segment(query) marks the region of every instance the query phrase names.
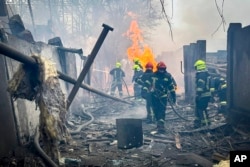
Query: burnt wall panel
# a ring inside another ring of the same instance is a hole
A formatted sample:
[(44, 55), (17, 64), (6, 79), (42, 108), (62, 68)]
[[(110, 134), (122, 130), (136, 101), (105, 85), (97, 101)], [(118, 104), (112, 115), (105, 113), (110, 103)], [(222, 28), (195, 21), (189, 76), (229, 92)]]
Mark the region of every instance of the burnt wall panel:
[(241, 123), (250, 126), (249, 120), (250, 116), (250, 105), (249, 101), (250, 97), (250, 91), (249, 87), (250, 83), (250, 66), (249, 68), (250, 62), (250, 26), (242, 28), (240, 23), (231, 23), (228, 32), (227, 46), (228, 54), (227, 78), (228, 84), (228, 99), (229, 115), (228, 120), (232, 123), (237, 123), (235, 124)]
[(234, 59), (233, 74), (234, 80), (233, 84), (235, 85), (234, 87), (233, 96), (236, 97), (241, 97), (239, 98), (235, 98), (234, 103), (235, 107), (243, 110), (250, 111), (249, 98), (250, 100), (250, 91), (249, 87), (250, 83), (250, 70), (249, 66), (250, 62), (250, 51), (249, 53), (250, 47), (249, 49), (250, 43), (250, 27), (247, 27), (235, 33), (235, 41), (238, 41), (234, 43), (234, 53), (233, 57)]
[(194, 84), (193, 86), (194, 80), (194, 75), (192, 67), (193, 59), (194, 47), (191, 47), (195, 45), (190, 45), (188, 46), (184, 46), (184, 50), (183, 48), (184, 54), (184, 75), (185, 93), (185, 101), (188, 103), (193, 103), (194, 101), (194, 95), (195, 97), (194, 90)]
[[(22, 99), (17, 99), (13, 104), (15, 109), (15, 113), (18, 135), (19, 133), (19, 138), (20, 144), (26, 144), (30, 142), (30, 136), (33, 136), (35, 129), (39, 122), (39, 117), (40, 113), (39, 109), (36, 108), (36, 105), (34, 101), (30, 101)], [(57, 69), (57, 70), (61, 71), (62, 70), (60, 62), (60, 58), (55, 47), (42, 42), (37, 42), (34, 44), (27, 42), (16, 37), (11, 35), (8, 35), (8, 41), (6, 41), (7, 44), (21, 52), (29, 56), (33, 54), (40, 55), (49, 59), (54, 62)], [(6, 57), (7, 63), (9, 79), (10, 77), (11, 79), (14, 73), (17, 69), (20, 63), (12, 59)], [(67, 93), (66, 86), (64, 81), (60, 80), (60, 85), (62, 90), (66, 95), (67, 98)]]
[(6, 66), (4, 58), (4, 56), (0, 55), (0, 81), (1, 79), (0, 86), (0, 93), (1, 97), (0, 104), (0, 135), (1, 133), (0, 142), (0, 157), (6, 155), (13, 149), (17, 146), (18, 142), (17, 137), (17, 133), (15, 124), (14, 113), (11, 101), (10, 96), (6, 90), (7, 90), (7, 77)]
[(5, 0), (1, 0), (0, 3), (0, 17), (3, 16), (7, 16), (8, 15), (7, 8)]
[(183, 52), (184, 60), (184, 74), (185, 92), (185, 101), (192, 104), (194, 103), (195, 95), (195, 73), (194, 64), (197, 59), (201, 59), (206, 60), (206, 41), (204, 40), (198, 40), (197, 43), (192, 43), (189, 45), (185, 45), (183, 49), (184, 53)]
[(206, 41), (204, 40), (198, 40), (196, 45), (196, 49), (195, 60), (199, 59), (206, 60)]

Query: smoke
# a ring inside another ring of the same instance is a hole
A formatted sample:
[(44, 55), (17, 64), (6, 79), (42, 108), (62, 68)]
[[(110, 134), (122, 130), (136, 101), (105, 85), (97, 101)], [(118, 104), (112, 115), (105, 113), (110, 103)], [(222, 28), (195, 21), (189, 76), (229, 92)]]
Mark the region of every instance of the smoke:
[[(35, 0), (32, 4), (34, 16), (35, 24), (44, 28), (44, 30), (39, 32), (37, 28), (35, 40), (47, 42), (47, 40), (57, 36), (61, 38), (65, 47), (82, 48), (85, 56), (89, 55), (98, 37), (102, 30), (102, 23), (108, 24), (114, 28), (114, 31), (109, 33), (96, 57), (93, 67), (101, 71), (106, 71), (114, 66), (116, 61), (120, 61), (127, 57), (127, 49), (131, 44), (129, 39), (124, 38), (122, 34), (126, 32), (129, 28), (132, 19), (138, 18), (139, 24), (143, 30), (142, 31), (147, 38), (144, 38), (144, 42), (151, 48), (154, 55), (161, 55), (167, 52), (172, 52), (175, 54), (171, 58), (167, 60), (168, 70), (176, 76), (178, 83), (182, 83), (182, 75), (180, 71), (180, 61), (182, 61), (182, 50), (183, 45), (188, 45), (199, 40), (207, 40), (207, 52), (222, 50), (226, 49), (227, 30), (230, 23), (235, 22), (242, 23), (243, 27), (249, 24), (248, 14), (250, 4), (250, 0), (243, 0), (239, 1), (233, 0), (224, 0), (223, 12), (226, 23), (225, 30), (222, 26), (217, 30), (221, 22), (221, 19), (216, 8), (215, 1), (179, 0), (172, 1), (165, 0), (166, 12), (171, 18), (173, 37), (171, 40), (170, 29), (166, 21), (163, 18), (155, 28), (155, 19), (147, 20), (146, 18), (155, 13), (160, 13), (162, 9), (159, 1), (152, 1), (152, 6), (155, 11), (144, 6), (147, 1), (133, 0), (135, 1), (116, 1), (112, 3), (109, 10), (104, 10), (104, 3), (109, 1), (98, 1), (87, 4), (87, 1), (81, 1), (73, 2), (77, 4), (63, 6), (65, 13), (63, 16), (61, 8), (63, 4), (54, 1), (50, 5), (44, 1)], [(20, 13), (25, 25), (29, 30), (33, 30), (27, 6), (23, 5), (16, 9), (17, 13)], [(132, 67), (125, 70), (127, 74), (125, 79), (129, 85), (130, 78), (128, 78), (132, 72)], [(79, 73), (81, 65), (81, 60), (77, 56), (77, 67)], [(223, 0), (216, 0), (221, 10)], [(100, 82), (100, 72), (94, 77), (98, 80), (96, 83)], [(171, 2), (174, 3), (172, 8)]]
[[(221, 18), (217, 10), (216, 6), (215, 1), (204, 1), (190, 0), (186, 1), (182, 0), (183, 1), (174, 1), (173, 10), (173, 17), (171, 20), (174, 40), (172, 41), (169, 31), (170, 31), (169, 27), (165, 21), (166, 20), (162, 20), (161, 24), (151, 35), (151, 39), (149, 42), (151, 43), (155, 53), (159, 54), (163, 51), (173, 51), (177, 50), (181, 48), (185, 45), (196, 42), (198, 40), (207, 40), (207, 52), (214, 52), (218, 50), (226, 50), (227, 34), (227, 30), (230, 23), (242, 23), (243, 27), (249, 24), (248, 14), (249, 9), (250, 1), (245, 0), (241, 1), (225, 0), (223, 8), (223, 15), (226, 22), (225, 29), (223, 29), (223, 26), (219, 26), (221, 22)], [(222, 0), (217, 0), (217, 3), (222, 11)], [(171, 15), (171, 10), (168, 10), (166, 14)]]
[(125, 109), (120, 109), (123, 111), (119, 111), (119, 115), (116, 115), (115, 113), (111, 115), (107, 116), (103, 117), (105, 118), (100, 118), (101, 120), (105, 120), (105, 122), (114, 123), (115, 123), (116, 119), (122, 118), (135, 119), (145, 119), (147, 115), (147, 114), (146, 110), (145, 105), (140, 105), (136, 106), (132, 106), (134, 107), (127, 109), (129, 108)]

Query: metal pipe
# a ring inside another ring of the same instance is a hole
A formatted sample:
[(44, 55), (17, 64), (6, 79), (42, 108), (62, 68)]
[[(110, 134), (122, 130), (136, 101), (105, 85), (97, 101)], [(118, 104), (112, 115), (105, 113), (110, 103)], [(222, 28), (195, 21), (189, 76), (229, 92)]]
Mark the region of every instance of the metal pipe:
[[(111, 99), (114, 100), (124, 103), (128, 104), (133, 105), (133, 103), (127, 101), (116, 97), (110, 95), (95, 89), (86, 84), (81, 83), (80, 87), (86, 90), (93, 92), (97, 94)], [(57, 71), (59, 75), (59, 78), (72, 84), (76, 84), (77, 81), (67, 75), (66, 75), (61, 72)]]
[(78, 91), (81, 84), (89, 70), (100, 48), (106, 36), (110, 30), (113, 31), (113, 28), (107, 25), (103, 24), (102, 26), (104, 27), (101, 34), (100, 35), (91, 53), (88, 57), (84, 64), (84, 66), (77, 80), (68, 97), (67, 102), (67, 108), (68, 110), (75, 96)]
[(64, 47), (59, 46), (55, 48), (59, 49), (58, 50), (66, 52), (75, 53), (79, 54), (83, 54), (83, 53), (82, 49), (68, 48), (66, 48)]
[[(0, 42), (0, 54), (1, 54), (13, 59), (22, 63), (27, 64), (31, 66), (37, 66), (37, 64), (35, 60), (33, 58), (26, 55), (7, 45), (2, 42)], [(118, 101), (128, 104), (132, 105), (134, 103), (131, 103), (125, 100), (115, 97), (112, 96), (100, 91), (90, 87), (90, 86), (83, 84), (81, 84), (80, 87), (87, 90), (95, 93), (102, 96)], [(76, 84), (77, 81), (67, 75), (66, 75), (59, 71), (57, 71), (58, 75), (59, 78), (63, 80), (72, 84)]]
[(58, 51), (66, 52), (75, 53), (79, 54), (79, 55), (82, 60), (86, 60), (88, 58), (85, 56), (83, 56), (83, 52), (82, 49), (67, 48), (61, 46), (57, 46), (59, 47), (56, 47)]
[(26, 55), (9, 46), (8, 45), (3, 43), (4, 42), (0, 42), (0, 54), (2, 54), (8, 57), (23, 63), (26, 64), (33, 66), (36, 66), (37, 64), (35, 60), (33, 58)]

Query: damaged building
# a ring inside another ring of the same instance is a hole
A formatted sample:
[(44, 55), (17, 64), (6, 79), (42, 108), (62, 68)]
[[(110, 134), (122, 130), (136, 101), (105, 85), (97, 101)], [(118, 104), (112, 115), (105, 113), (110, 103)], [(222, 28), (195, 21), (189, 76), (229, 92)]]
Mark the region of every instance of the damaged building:
[[(169, 103), (166, 107), (165, 133), (157, 133), (156, 124), (150, 124), (145, 121), (146, 113), (144, 100), (135, 100), (131, 85), (125, 83), (132, 78), (130, 73), (126, 74), (123, 97), (113, 96), (107, 90), (109, 83), (108, 70), (98, 69), (98, 65), (112, 60), (106, 58), (99, 60), (98, 55), (109, 52), (101, 49), (116, 28), (106, 24), (97, 25), (100, 34), (94, 34), (97, 40), (91, 43), (92, 50), (87, 56), (84, 48), (74, 47), (65, 45), (62, 37), (53, 33), (53, 27), (51, 21), (44, 25), (35, 26), (35, 30), (27, 30), (21, 14), (12, 12), (13, 6), (19, 5), (17, 9), (21, 10), (21, 1), (0, 1), (0, 80), (0, 92), (1, 96), (0, 107), (0, 167), (7, 167), (48, 166), (61, 167), (121, 167), (125, 166), (148, 167), (183, 167), (187, 166), (216, 167), (229, 167), (231, 151), (250, 151), (250, 133), (249, 129), (250, 105), (248, 101), (250, 94), (248, 86), (250, 82), (249, 73), (250, 56), (249, 45), (250, 30), (249, 26), (243, 27), (241, 23), (231, 23), (227, 31), (227, 49), (212, 53), (206, 50), (206, 40), (200, 39), (187, 45), (175, 52), (164, 53), (165, 56), (158, 55), (158, 59), (167, 61), (178, 54), (183, 61), (175, 60), (181, 75), (178, 80), (183, 78), (184, 93), (177, 94), (177, 106)], [(209, 72), (214, 76), (219, 76), (225, 78), (227, 82), (227, 114), (218, 113), (218, 99), (208, 105), (210, 125), (197, 129), (193, 127), (195, 103), (195, 71), (193, 65), (197, 59), (206, 60)], [(23, 1), (30, 13), (31, 17), (29, 28), (34, 28), (34, 17), (32, 13), (32, 1)], [(123, 59), (125, 69), (130, 68), (131, 64), (129, 60)], [(66, 12), (64, 16), (58, 15), (66, 22), (70, 14)], [(65, 12), (70, 6), (70, 1), (65, 2)], [(37, 42), (34, 34), (42, 40)], [(73, 30), (75, 23), (71, 20)], [(27, 15), (24, 11), (23, 16)]]

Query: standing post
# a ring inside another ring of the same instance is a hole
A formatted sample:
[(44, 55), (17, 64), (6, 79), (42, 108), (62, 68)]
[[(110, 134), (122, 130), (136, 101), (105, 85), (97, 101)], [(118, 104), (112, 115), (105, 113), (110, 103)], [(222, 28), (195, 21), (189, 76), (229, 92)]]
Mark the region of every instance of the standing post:
[(82, 83), (94, 60), (105, 38), (109, 31), (109, 30), (113, 31), (113, 28), (107, 25), (103, 24), (102, 26), (104, 27), (101, 34), (100, 35), (90, 55), (88, 57), (86, 62), (85, 60), (84, 66), (77, 80), (68, 97), (67, 102), (67, 108), (68, 110), (78, 90)]

